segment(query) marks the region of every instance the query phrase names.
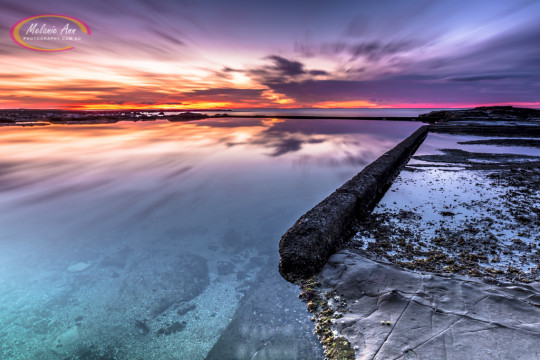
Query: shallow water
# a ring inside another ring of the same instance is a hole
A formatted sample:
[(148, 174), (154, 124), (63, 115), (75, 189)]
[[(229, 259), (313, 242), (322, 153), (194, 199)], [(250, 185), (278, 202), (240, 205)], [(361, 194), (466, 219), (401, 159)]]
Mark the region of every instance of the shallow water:
[(315, 359), (323, 357), (304, 306), (297, 297), (298, 289), (282, 280), (277, 271), (279, 238), (296, 219), (357, 172), (418, 128), (419, 123), (368, 121), (244, 119), (227, 118), (185, 122), (124, 122), (102, 125), (58, 125), (28, 128), (10, 127), (0, 128), (0, 253), (0, 358), (5, 359), (262, 359)]
[[(489, 276), (502, 276), (511, 279), (515, 274), (507, 275), (508, 269), (520, 269), (522, 278), (538, 280), (537, 272), (538, 260), (534, 249), (539, 240), (539, 223), (535, 214), (540, 205), (536, 183), (528, 175), (534, 171), (524, 172), (519, 167), (508, 171), (504, 168), (480, 169), (469, 168), (472, 164), (466, 160), (452, 160), (452, 156), (442, 156), (444, 149), (465, 151), (477, 154), (492, 154), (494, 158), (481, 161), (471, 156), (471, 162), (497, 164), (511, 162), (525, 163), (529, 161), (537, 161), (540, 155), (538, 148), (521, 146), (470, 145), (465, 142), (490, 139), (486, 137), (430, 133), (413, 156), (441, 156), (440, 160), (432, 161), (428, 158), (412, 158), (408, 163), (408, 168), (399, 174), (373, 212), (384, 226), (388, 226), (388, 236), (379, 236), (375, 231), (362, 229), (354, 236), (363, 249), (372, 252), (381, 238), (392, 243), (392, 247), (386, 246), (384, 253), (393, 256), (392, 261), (410, 262), (427, 259), (433, 254), (437, 255), (438, 266), (433, 266), (436, 270), (450, 272), (454, 271), (448, 259), (455, 259), (457, 264), (467, 264), (466, 271), (473, 271), (477, 266)], [(465, 263), (461, 259), (470, 254), (482, 256), (474, 263)], [(497, 158), (496, 155), (508, 155), (512, 158)], [(524, 179), (511, 181), (513, 177)]]

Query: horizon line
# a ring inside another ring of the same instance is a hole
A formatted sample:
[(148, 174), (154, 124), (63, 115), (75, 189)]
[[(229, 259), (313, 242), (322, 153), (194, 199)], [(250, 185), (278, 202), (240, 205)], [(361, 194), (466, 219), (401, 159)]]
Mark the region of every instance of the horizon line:
[(427, 109), (471, 109), (481, 107), (528, 107), (534, 109), (540, 109), (540, 104), (536, 103), (528, 104), (510, 104), (504, 103), (502, 104), (485, 104), (458, 106), (431, 106), (409, 107), (327, 107), (290, 107), (286, 108), (278, 107), (255, 107), (251, 108), (247, 107), (237, 108), (202, 108), (204, 109), (192, 108), (179, 109), (171, 108), (110, 108), (89, 109), (73, 108), (0, 108), (0, 111), (55, 111), (92, 112), (103, 111), (114, 112), (119, 111), (126, 112), (165, 111), (169, 112), (186, 111), (190, 112), (197, 111), (222, 111), (229, 112), (255, 110), (319, 110), (404, 110)]

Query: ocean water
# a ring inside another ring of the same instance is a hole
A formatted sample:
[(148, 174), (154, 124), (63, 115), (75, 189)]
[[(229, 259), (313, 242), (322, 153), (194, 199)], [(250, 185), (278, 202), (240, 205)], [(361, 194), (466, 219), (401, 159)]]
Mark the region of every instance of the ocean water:
[(330, 120), (240, 119), (229, 118), (184, 122), (153, 121), (92, 125), (54, 125), (42, 127), (0, 127), (0, 283), (0, 359), (322, 359), (323, 355), (304, 304), (297, 297), (298, 289), (282, 279), (278, 272), (278, 245), (281, 235), (304, 213), (361, 169), (417, 129), (422, 124), (410, 122)]
[[(253, 116), (257, 115), (272, 116), (302, 116), (341, 117), (416, 117), (421, 114), (425, 114), (432, 111), (445, 110), (440, 108), (396, 108), (388, 109), (380, 108), (374, 109), (364, 108), (354, 109), (356, 108), (338, 109), (314, 109), (308, 108), (286, 109), (261, 108), (257, 109), (237, 109), (225, 112), (221, 111), (201, 111), (199, 112), (210, 114), (221, 113), (225, 113), (231, 116), (239, 115), (242, 116)], [(165, 115), (179, 114), (182, 111), (165, 112)]]

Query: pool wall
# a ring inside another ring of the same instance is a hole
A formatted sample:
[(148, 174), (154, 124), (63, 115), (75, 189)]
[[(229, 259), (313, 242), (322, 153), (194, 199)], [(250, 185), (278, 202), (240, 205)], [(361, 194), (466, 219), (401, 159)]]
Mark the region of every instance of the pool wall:
[(422, 126), (411, 135), (389, 151), (384, 154), (301, 217), (282, 237), (279, 245), (280, 259), (279, 270), (282, 276), (289, 281), (293, 282), (311, 277), (321, 269), (331, 255), (337, 251), (340, 245), (349, 239), (355, 221), (370, 211), (387, 189), (401, 169), (427, 136), (428, 126)]

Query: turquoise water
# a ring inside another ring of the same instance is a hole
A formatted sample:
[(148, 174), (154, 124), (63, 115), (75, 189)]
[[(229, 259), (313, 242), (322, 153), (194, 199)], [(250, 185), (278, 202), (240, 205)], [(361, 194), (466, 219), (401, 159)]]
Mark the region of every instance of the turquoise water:
[(281, 279), (277, 270), (279, 238), (304, 213), (357, 172), (419, 127), (419, 123), (368, 121), (246, 119), (227, 118), (185, 122), (125, 122), (101, 125), (55, 125), (43, 127), (0, 127), (0, 257), (0, 359), (323, 359), (322, 353), (304, 304), (297, 298), (298, 289)]

